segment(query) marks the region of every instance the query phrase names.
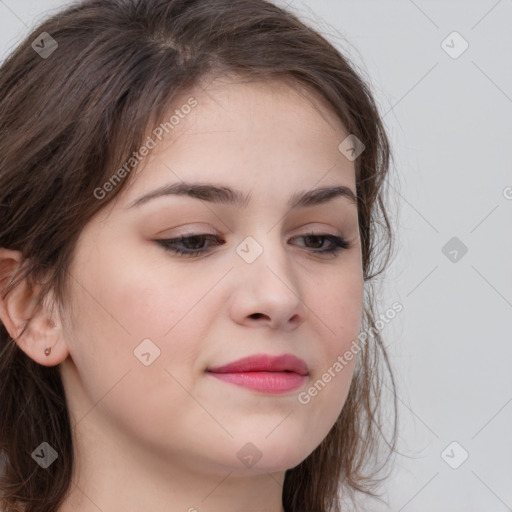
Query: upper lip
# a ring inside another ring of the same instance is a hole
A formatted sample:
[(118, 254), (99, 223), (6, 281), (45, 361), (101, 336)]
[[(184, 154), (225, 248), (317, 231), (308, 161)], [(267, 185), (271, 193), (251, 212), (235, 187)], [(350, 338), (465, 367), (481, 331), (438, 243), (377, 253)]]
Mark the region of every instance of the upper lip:
[(301, 359), (291, 354), (285, 354), (278, 356), (274, 356), (266, 354), (257, 354), (237, 360), (222, 366), (208, 368), (208, 372), (221, 373), (255, 372), (259, 371), (278, 372), (287, 371), (294, 372), (301, 375), (307, 375), (309, 371), (306, 363)]

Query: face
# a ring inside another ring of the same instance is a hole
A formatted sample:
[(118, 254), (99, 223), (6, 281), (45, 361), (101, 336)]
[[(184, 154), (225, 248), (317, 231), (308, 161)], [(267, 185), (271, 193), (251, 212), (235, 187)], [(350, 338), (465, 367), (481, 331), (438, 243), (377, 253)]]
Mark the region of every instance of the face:
[[(80, 237), (72, 265), (64, 334), (70, 355), (60, 366), (73, 423), (100, 426), (113, 444), (127, 442), (164, 461), (169, 459), (180, 466), (215, 471), (283, 471), (300, 463), (320, 444), (339, 416), (347, 395), (355, 360), (348, 361), (341, 370), (334, 364), (350, 348), (360, 329), (363, 282), (357, 206), (348, 196), (355, 191), (354, 165), (337, 148), (349, 133), (318, 98), (306, 96), (281, 82), (239, 83), (224, 78), (180, 97), (175, 106), (181, 113), (173, 129), (161, 142), (153, 135), (156, 145), (140, 166), (133, 170), (122, 193), (87, 224)], [(299, 358), (307, 365), (303, 375), (286, 359), (271, 373), (251, 366), (222, 375), (209, 371), (249, 356), (278, 357), (287, 354)], [(186, 182), (232, 189), (246, 200), (242, 203), (225, 201), (227, 194), (169, 194), (138, 201), (159, 188)], [(339, 187), (343, 193), (291, 207), (292, 200), (321, 187)], [(192, 108), (179, 109), (193, 96), (198, 103)], [(260, 459), (250, 470), (247, 455)]]

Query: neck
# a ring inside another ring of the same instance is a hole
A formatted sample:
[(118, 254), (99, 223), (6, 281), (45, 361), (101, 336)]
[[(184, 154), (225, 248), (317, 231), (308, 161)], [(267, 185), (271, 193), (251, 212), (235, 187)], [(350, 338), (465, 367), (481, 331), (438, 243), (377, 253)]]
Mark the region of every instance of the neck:
[(285, 471), (272, 473), (254, 468), (241, 468), (239, 464), (219, 466), (216, 461), (208, 461), (207, 457), (193, 460), (188, 452), (168, 454), (155, 453), (148, 447), (135, 447), (120, 435), (106, 436), (107, 428), (93, 429), (90, 422), (86, 431), (83, 420), (75, 431), (75, 466), (70, 493), (58, 512), (95, 512), (99, 510), (113, 512), (128, 512), (138, 510), (149, 510), (159, 512), (285, 512), (281, 502)]

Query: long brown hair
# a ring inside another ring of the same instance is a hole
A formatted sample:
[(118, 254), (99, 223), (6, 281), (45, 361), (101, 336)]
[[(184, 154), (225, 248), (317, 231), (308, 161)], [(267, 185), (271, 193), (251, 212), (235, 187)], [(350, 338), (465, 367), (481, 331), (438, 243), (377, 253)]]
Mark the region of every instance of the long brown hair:
[[(12, 278), (1, 283), (4, 298), (22, 281), (43, 284), (35, 311), (51, 291), (59, 304), (65, 304), (68, 270), (79, 234), (92, 216), (112, 201), (129, 179), (124, 179), (100, 200), (96, 193), (143, 143), (149, 127), (160, 121), (177, 94), (185, 92), (206, 77), (231, 72), (251, 80), (278, 78), (319, 93), (349, 132), (365, 144), (365, 149), (355, 162), (365, 292), (363, 312), (363, 329), (374, 328), (372, 339), (362, 345), (346, 402), (336, 423), (321, 444), (299, 465), (286, 471), (282, 501), (286, 512), (339, 512), (339, 492), (355, 497), (359, 492), (374, 495), (380, 478), (376, 478), (385, 410), (381, 408), (382, 370), (386, 370), (393, 393), (391, 439), (386, 441), (389, 451), (380, 468), (385, 467), (396, 444), (396, 401), (392, 370), (376, 323), (374, 280), (387, 266), (391, 253), (391, 230), (383, 199), (391, 155), (389, 142), (368, 85), (334, 46), (291, 13), (263, 0), (87, 0), (69, 7), (43, 22), (9, 55), (0, 68), (0, 247), (21, 251), (22, 259)], [(0, 452), (5, 458), (5, 473), (0, 482), (0, 502), (6, 511), (48, 512), (59, 508), (69, 491), (74, 460), (71, 427), (59, 367), (43, 367), (25, 355), (0, 322)], [(58, 462), (43, 470), (35, 463), (30, 454), (44, 439), (58, 452)], [(34, 49), (33, 41), (46, 40)], [(47, 55), (35, 50), (45, 47)]]

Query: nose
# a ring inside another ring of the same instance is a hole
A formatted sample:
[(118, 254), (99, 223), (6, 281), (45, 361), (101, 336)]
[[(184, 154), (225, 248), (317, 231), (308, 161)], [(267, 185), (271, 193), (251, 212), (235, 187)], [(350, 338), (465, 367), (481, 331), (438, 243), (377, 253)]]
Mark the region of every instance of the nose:
[(263, 247), (263, 251), (259, 257), (251, 263), (240, 260), (236, 266), (236, 282), (229, 305), (230, 315), (235, 322), (241, 325), (256, 327), (266, 327), (288, 331), (294, 330), (304, 322), (308, 316), (309, 309), (303, 299), (305, 282), (292, 267), (291, 259), (280, 242), (269, 242)]

